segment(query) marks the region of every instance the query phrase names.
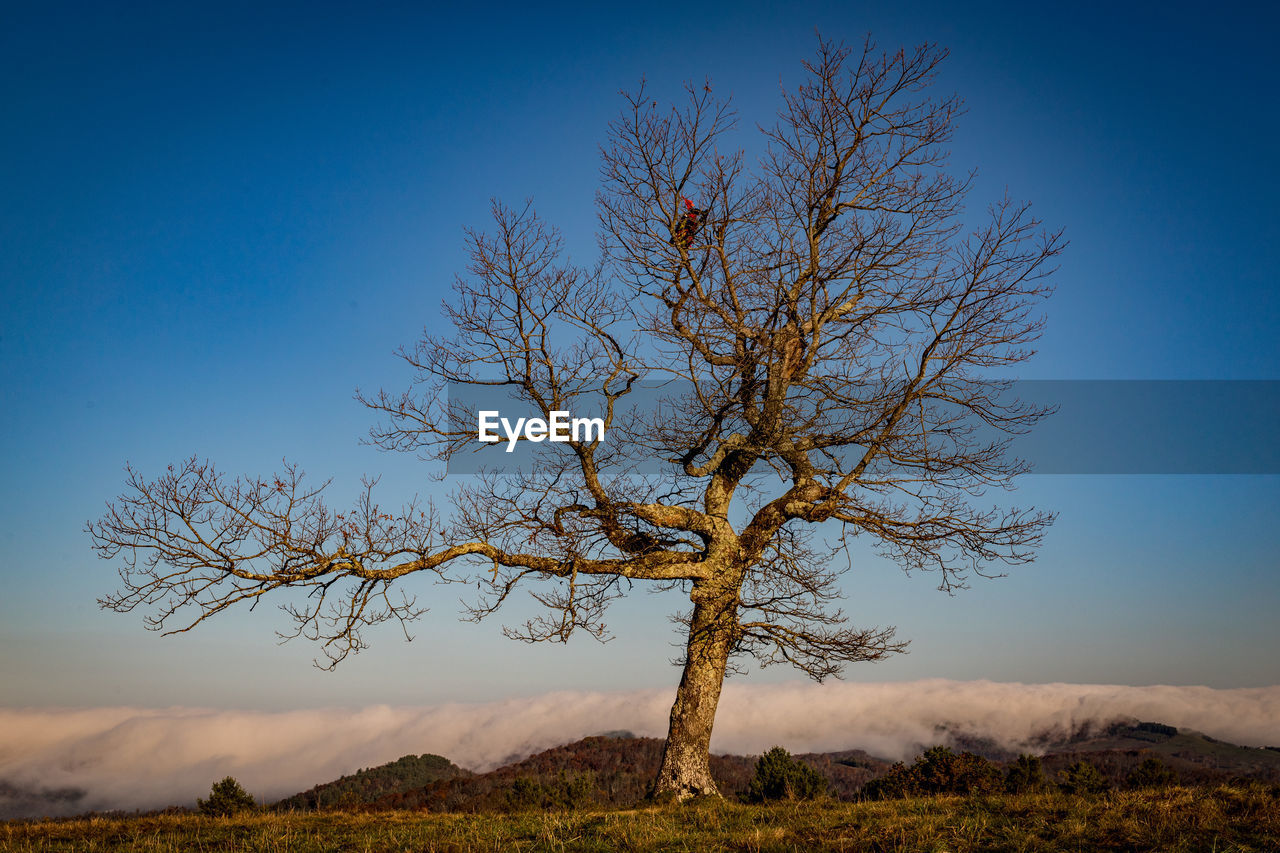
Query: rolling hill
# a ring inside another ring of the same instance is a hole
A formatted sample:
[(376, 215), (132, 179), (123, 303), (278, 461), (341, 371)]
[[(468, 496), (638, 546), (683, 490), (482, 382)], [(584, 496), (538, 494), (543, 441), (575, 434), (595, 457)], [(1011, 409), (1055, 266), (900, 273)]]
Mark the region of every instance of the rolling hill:
[[(540, 752), (479, 775), (466, 771), (437, 755), (410, 756), (325, 783), (275, 804), (283, 810), (345, 809), (380, 810), (405, 809), (462, 812), (591, 807), (625, 807), (641, 802), (660, 762), (663, 740), (617, 732), (591, 737)], [(1088, 760), (1117, 786), (1147, 758), (1158, 758), (1186, 784), (1211, 784), (1247, 778), (1280, 784), (1280, 749), (1241, 747), (1199, 733), (1157, 723), (1128, 720), (1045, 739), (1041, 761), (1050, 780), (1074, 763)], [(892, 762), (855, 750), (795, 755), (828, 779), (828, 792), (840, 799), (857, 799), (862, 785), (887, 773)], [(744, 792), (754, 772), (755, 756), (712, 755), (710, 768), (722, 792), (731, 798)], [(951, 736), (952, 747), (974, 752), (1004, 765), (1017, 756), (992, 744)]]

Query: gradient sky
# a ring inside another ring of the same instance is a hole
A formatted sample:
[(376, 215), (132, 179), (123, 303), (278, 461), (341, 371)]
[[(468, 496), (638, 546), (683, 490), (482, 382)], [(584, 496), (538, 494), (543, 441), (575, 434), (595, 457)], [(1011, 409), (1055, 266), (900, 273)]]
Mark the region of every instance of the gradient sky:
[[(460, 624), (453, 589), (420, 591), (439, 600), (407, 645), (392, 628), (373, 633), (373, 648), (329, 675), (309, 667), (316, 648), (273, 641), (285, 618), (271, 608), (223, 616), (189, 635), (162, 639), (143, 630), (139, 618), (99, 612), (94, 599), (116, 587), (113, 567), (94, 558), (83, 528), (121, 488), (126, 460), (147, 474), (194, 452), (235, 473), (269, 472), (286, 455), (316, 477), (333, 476), (336, 501), (356, 491), (361, 472), (382, 473), (385, 503), (438, 491), (415, 461), (359, 446), (373, 416), (352, 400), (354, 388), (402, 387), (408, 376), (391, 351), (440, 325), (439, 303), (463, 262), (461, 228), (485, 223), (490, 198), (532, 199), (581, 261), (591, 260), (599, 147), (624, 90), (646, 77), (654, 93), (675, 98), (682, 80), (710, 77), (717, 92), (732, 94), (745, 127), (773, 121), (780, 85), (794, 85), (816, 35), (858, 43), (870, 31), (885, 49), (935, 40), (952, 50), (938, 87), (966, 98), (952, 162), (981, 169), (971, 204), (1011, 192), (1069, 238), (1039, 355), (1020, 375), (1037, 378), (1280, 379), (1277, 74), (1274, 41), (1280, 20), (1252, 4), (1164, 5), (1147, 12), (1080, 3), (1057, 13), (1036, 4), (706, 3), (603, 8), (447, 4), (368, 7), (224, 3), (180, 11), (179, 4), (34, 4), (6, 10), (0, 32), (0, 246), (3, 484), (0, 506), (0, 701), (5, 706), (137, 704), (264, 708), (483, 700), (559, 689), (675, 686), (671, 596), (637, 594), (614, 609), (615, 641), (526, 646), (503, 640), (498, 623)], [(1043, 476), (1026, 478), (1018, 498), (1060, 512), (1037, 563), (952, 597), (868, 554), (856, 553), (846, 609), (862, 624), (897, 624), (911, 654), (849, 671), (851, 680), (954, 679), (1248, 686), (1280, 684), (1279, 478), (1272, 476)], [(800, 676), (773, 668), (746, 678), (768, 682)]]

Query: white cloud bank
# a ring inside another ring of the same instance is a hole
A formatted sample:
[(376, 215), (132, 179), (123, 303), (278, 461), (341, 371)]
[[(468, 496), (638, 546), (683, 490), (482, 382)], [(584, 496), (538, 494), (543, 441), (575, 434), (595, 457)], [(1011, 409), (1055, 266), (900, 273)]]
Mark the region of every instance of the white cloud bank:
[[(664, 736), (671, 689), (612, 692), (565, 692), (480, 704), (259, 712), (180, 708), (0, 709), (0, 817), (69, 814), (95, 809), (142, 809), (193, 803), (216, 780), (232, 774), (259, 798), (276, 799), (363, 767), (373, 766), (409, 753), (438, 753), (471, 770), (486, 770), (535, 751), (596, 733), (622, 729), (646, 736)], [(1129, 716), (1194, 729), (1224, 740), (1249, 746), (1280, 745), (1280, 687), (1217, 689), (1203, 687), (1031, 684), (929, 680), (912, 682), (763, 685), (727, 685), (719, 709), (713, 751), (756, 754), (778, 743), (795, 752), (860, 748), (890, 759), (908, 758), (922, 746), (946, 741), (939, 727), (992, 740), (1012, 749), (1033, 747), (1038, 735)]]

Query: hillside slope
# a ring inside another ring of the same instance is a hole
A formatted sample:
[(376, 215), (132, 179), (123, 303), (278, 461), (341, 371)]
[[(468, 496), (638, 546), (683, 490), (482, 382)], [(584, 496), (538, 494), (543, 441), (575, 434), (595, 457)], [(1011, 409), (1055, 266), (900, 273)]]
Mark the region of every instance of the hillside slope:
[(355, 773), (330, 782), (320, 784), (276, 803), (275, 807), (282, 810), (311, 810), (327, 808), (351, 808), (375, 801), (381, 797), (419, 788), (443, 780), (472, 775), (441, 756), (432, 754), (409, 755), (380, 766), (359, 770)]
[[(283, 809), (363, 808), (369, 810), (419, 809), (455, 812), (506, 811), (592, 807), (627, 807), (640, 803), (657, 771), (663, 747), (662, 739), (636, 737), (620, 732), (584, 739), (540, 752), (482, 774), (469, 773), (437, 755), (411, 756), (321, 785), (276, 804)], [(1044, 743), (1043, 766), (1051, 782), (1067, 767), (1082, 760), (1094, 764), (1116, 787), (1147, 758), (1155, 757), (1175, 771), (1183, 784), (1216, 784), (1249, 777), (1280, 784), (1280, 751), (1227, 744), (1199, 733), (1160, 724), (1131, 720), (1083, 730)], [(829, 793), (839, 799), (856, 799), (863, 785), (887, 772), (892, 764), (858, 749), (835, 752), (795, 755), (827, 777)], [(745, 791), (754, 772), (755, 756), (712, 755), (711, 770), (723, 795), (733, 798)], [(962, 742), (949, 738), (958, 749), (973, 746), (1005, 765), (1016, 756), (988, 745)]]

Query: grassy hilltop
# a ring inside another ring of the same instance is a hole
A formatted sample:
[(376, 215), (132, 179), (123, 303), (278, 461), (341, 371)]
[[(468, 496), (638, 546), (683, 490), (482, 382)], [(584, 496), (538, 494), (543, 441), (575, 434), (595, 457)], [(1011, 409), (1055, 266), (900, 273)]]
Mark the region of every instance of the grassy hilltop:
[(969, 853), (973, 851), (1142, 851), (1242, 853), (1280, 850), (1280, 790), (1256, 784), (1196, 789), (1182, 787), (1087, 796), (1051, 792), (1017, 795), (931, 797), (859, 803), (824, 800), (752, 806), (723, 801), (614, 811), (532, 811), (507, 814), (439, 814), (400, 811), (371, 813), (257, 813), (229, 819), (184, 815), (8, 823), (0, 827), (0, 851), (146, 851), (152, 853), (203, 851), (440, 851), (772, 851), (835, 850)]

